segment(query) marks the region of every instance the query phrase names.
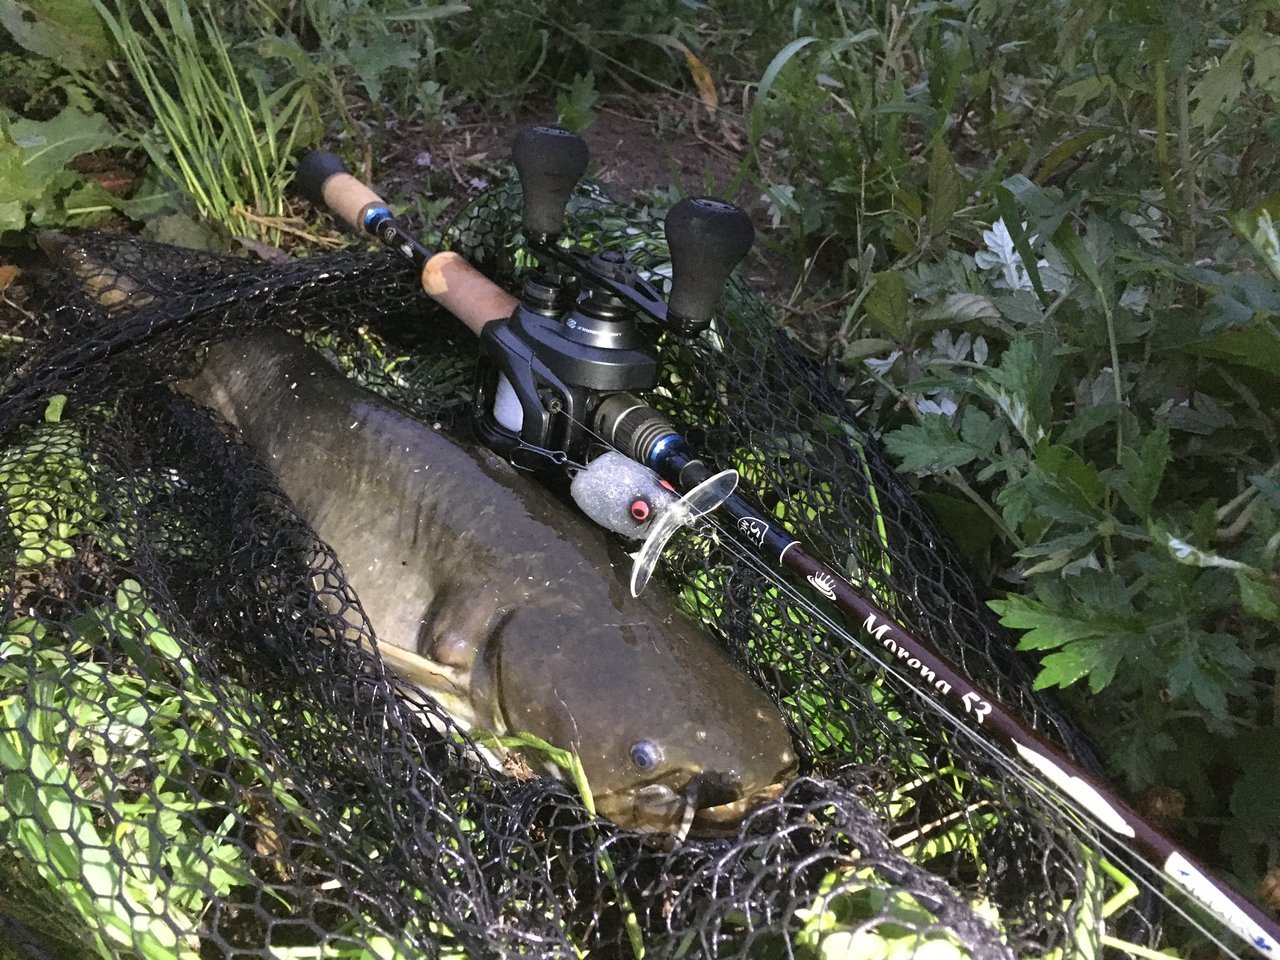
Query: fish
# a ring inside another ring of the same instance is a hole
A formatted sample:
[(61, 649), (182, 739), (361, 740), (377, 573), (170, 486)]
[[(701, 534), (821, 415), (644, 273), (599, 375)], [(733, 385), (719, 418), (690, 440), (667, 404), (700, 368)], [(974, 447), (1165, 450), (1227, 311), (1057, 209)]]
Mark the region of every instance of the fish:
[(777, 795), (797, 771), (798, 759), (780, 709), (705, 630), (679, 609), (669, 591), (654, 588), (637, 599), (627, 590), (627, 553), (600, 529), (489, 450), (434, 429), (350, 380), (299, 340), (279, 330), (265, 329), (211, 346), (198, 373), (174, 385), (230, 422), (271, 470), (300, 513), (334, 551), (391, 666), (428, 693), (466, 729), (506, 736), (525, 732), (578, 756), (598, 815), (631, 830), (703, 837), (731, 832), (749, 809)]
[(42, 230), (37, 235), (37, 242), (46, 255), (75, 278), (88, 296), (100, 305), (111, 316), (127, 314), (153, 304), (155, 297), (130, 276), (93, 256), (73, 237), (55, 230)]

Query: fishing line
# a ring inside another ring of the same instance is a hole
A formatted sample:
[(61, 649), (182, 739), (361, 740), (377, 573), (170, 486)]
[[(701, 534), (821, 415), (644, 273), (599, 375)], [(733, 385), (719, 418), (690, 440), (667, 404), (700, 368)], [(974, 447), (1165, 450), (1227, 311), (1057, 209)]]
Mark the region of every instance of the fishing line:
[(895, 679), (918, 697), (919, 704), (943, 720), (964, 744), (1010, 775), (1041, 801), (1074, 817), (1072, 826), (1084, 836), (1078, 842), (1102, 852), (1113, 862), (1126, 867), (1131, 882), (1149, 891), (1230, 957), (1243, 960), (1243, 955), (1233, 950), (1167, 893), (1131, 865), (1138, 863), (1156, 876), (1162, 876), (1160, 868), (1144, 855), (1111, 835), (1097, 830), (1093, 817), (1072, 798), (1017, 764), (995, 744), (979, 736), (974, 728), (915, 683), (910, 676), (855, 636), (756, 554), (744, 548), (712, 513), (702, 520), (715, 531), (714, 543), (758, 574), (837, 638), (847, 643), (864, 659)]

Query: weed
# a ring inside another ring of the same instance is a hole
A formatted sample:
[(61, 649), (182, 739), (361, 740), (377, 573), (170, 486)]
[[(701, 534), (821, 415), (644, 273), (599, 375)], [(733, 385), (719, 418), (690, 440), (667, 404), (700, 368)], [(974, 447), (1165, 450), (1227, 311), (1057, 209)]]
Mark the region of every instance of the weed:
[(289, 80), (270, 90), (261, 75), (244, 76), (232, 61), (229, 45), (212, 14), (205, 10), (192, 11), (185, 0), (162, 0), (158, 13), (147, 3), (135, 10), (127, 0), (118, 0), (113, 10), (98, 0), (94, 3), (123, 53), (156, 118), (161, 137), (144, 135), (142, 142), (152, 162), (172, 180), (181, 183), (201, 213), (237, 234), (279, 242), (279, 231), (260, 219), (284, 217), (284, 190), (291, 177), (291, 160), (297, 144), (315, 136), (306, 129), (317, 121), (318, 108), (311, 91), (298, 80)]

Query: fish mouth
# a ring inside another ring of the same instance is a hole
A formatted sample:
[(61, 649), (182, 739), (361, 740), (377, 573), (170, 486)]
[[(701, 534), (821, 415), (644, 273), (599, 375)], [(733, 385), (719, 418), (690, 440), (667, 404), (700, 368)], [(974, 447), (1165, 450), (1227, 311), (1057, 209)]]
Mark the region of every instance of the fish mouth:
[[(626, 792), (626, 796), (596, 797), (597, 810), (600, 814), (622, 825), (641, 832), (667, 833), (679, 841), (691, 835), (699, 837), (714, 837), (732, 834), (748, 812), (755, 807), (777, 799), (785, 787), (785, 782), (777, 782), (747, 794), (738, 789), (707, 789), (707, 779), (694, 777), (680, 793), (666, 784), (650, 783)], [(616, 805), (611, 800), (630, 809), (612, 809)]]
[(702, 836), (714, 836), (733, 831), (751, 809), (777, 799), (782, 793), (785, 787), (785, 782), (775, 782), (753, 793), (731, 801), (696, 809), (692, 819), (692, 831)]

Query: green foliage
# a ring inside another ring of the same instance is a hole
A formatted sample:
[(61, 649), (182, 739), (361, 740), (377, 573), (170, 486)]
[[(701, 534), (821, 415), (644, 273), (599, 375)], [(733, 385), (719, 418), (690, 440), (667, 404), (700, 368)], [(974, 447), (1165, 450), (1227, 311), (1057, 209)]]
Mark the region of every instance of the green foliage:
[[(992, 222), (998, 184), (1015, 173), (1039, 185), (1086, 184), (1131, 210), (1159, 198), (1169, 228), (1186, 254), (1222, 199), (1236, 209), (1259, 201), (1275, 178), (1274, 124), (1266, 118), (1266, 105), (1277, 90), (1274, 14), (1264, 3), (1175, 0), (1160, 4), (1112, 4), (1094, 0), (1064, 0), (1052, 7), (1062, 31), (1043, 31), (1044, 7), (1032, 4), (959, 3), (942, 5), (799, 6), (786, 34), (766, 33), (780, 51), (761, 77), (750, 124), (770, 202), (805, 256), (821, 248), (823, 262), (838, 272), (841, 288), (860, 287), (870, 279), (858, 269), (863, 252), (872, 248), (876, 268), (938, 254), (976, 233), (976, 222)], [(1028, 264), (1034, 287), (1037, 264)]]
[(113, 9), (96, 0), (95, 4), (155, 115), (162, 137), (143, 136), (142, 143), (154, 165), (175, 182), (182, 183), (201, 213), (238, 234), (279, 242), (280, 231), (271, 221), (284, 215), (284, 190), (291, 176), (290, 161), (299, 141), (306, 142), (316, 134), (308, 131), (319, 111), (310, 90), (301, 80), (291, 79), (272, 87), (258, 74), (244, 74), (232, 61), (227, 43), (214, 16), (206, 11), (192, 11), (184, 0), (163, 0), (157, 12), (145, 3), (136, 8), (127, 0), (118, 0)]
[(594, 107), (597, 97), (594, 76), (588, 73), (576, 76), (567, 91), (560, 93), (557, 97), (557, 111), (559, 125), (566, 129), (580, 132), (586, 129), (594, 120)]
[(1135, 790), (1161, 783), (1188, 797), (1188, 823), (1216, 824), (1229, 803), (1234, 820), (1199, 830), (1203, 852), (1255, 882), (1277, 855), (1274, 810), (1254, 789), (1254, 760), (1269, 750), (1280, 592), (1280, 503), (1274, 495), (1280, 467), (1280, 246), (1275, 226), (1278, 128), (1270, 112), (1280, 78), (1274, 9), (1265, 3), (1176, 0), (1155, 5), (1066, 0), (1052, 7), (1059, 30), (1044, 31), (1042, 5), (977, 3), (800, 7), (763, 68), (749, 120), (766, 199), (815, 277), (828, 277), (843, 311), (824, 332), (826, 352), (849, 372), (848, 385), (902, 470), (914, 475), (962, 543), (982, 542), (985, 576), (1013, 592), (994, 606), (1041, 664), (1038, 685), (1089, 691), (1075, 700), (1116, 773)]
[(871, 869), (828, 874), (819, 886), (819, 896), (812, 907), (796, 910), (796, 917), (804, 923), (796, 938), (796, 956), (824, 960), (846, 957), (857, 957), (869, 960), (963, 960), (972, 954), (949, 933), (920, 933), (937, 919), (908, 892), (884, 886)]
[[(190, 752), (211, 760), (225, 730), (215, 713), (191, 708), (198, 703), (229, 705), (195, 679), (191, 663), (135, 581), (123, 580), (111, 602), (89, 609), (59, 631), (30, 616), (11, 620), (0, 638), (0, 709), (5, 736), (0, 739), (0, 770), (6, 773), (5, 805), (0, 808), (0, 833), (33, 864), (43, 879), (67, 898), (101, 955), (109, 956), (126, 947), (148, 957), (197, 956), (196, 919), (210, 899), (251, 878), (245, 846), (227, 840), (240, 821), (224, 811), (219, 823), (205, 823), (205, 811), (217, 812), (232, 799), (223, 776), (205, 774)], [(88, 658), (89, 644), (120, 637), (137, 672), (133, 673)], [(256, 747), (245, 733), (252, 728), (246, 721), (233, 741), (242, 752), (237, 774), (248, 788), (256, 768)], [(150, 789), (122, 794), (117, 785), (121, 778), (150, 777)], [(103, 820), (104, 803), (114, 816)], [(282, 790), (280, 799), (297, 808)]]
[(29, 221), (41, 226), (84, 222), (85, 207), (96, 211), (110, 208), (111, 198), (99, 185), (88, 182), (67, 165), (78, 156), (120, 143), (120, 137), (113, 125), (101, 114), (89, 114), (69, 105), (49, 120), (7, 119), (0, 109), (0, 197), (0, 232), (23, 229)]
[(21, 571), (34, 571), (75, 556), (75, 543), (86, 525), (101, 516), (102, 508), (90, 475), (90, 468), (83, 456), (83, 430), (70, 424), (54, 422), (29, 430), (15, 443), (0, 451), (0, 508), (4, 521), (0, 534), (0, 543), (16, 543), (16, 559)]
[(36, 56), (74, 62), (85, 68), (103, 66), (113, 51), (105, 30), (95, 11), (91, 0), (0, 0), (0, 25), (6, 29), (18, 45)]
[[(1119, 774), (1136, 790), (1158, 783), (1181, 789), (1205, 815), (1230, 803), (1241, 812), (1254, 792), (1232, 786), (1252, 782), (1250, 754), (1269, 742), (1272, 693), (1266, 679), (1279, 660), (1276, 642), (1280, 501), (1274, 496), (1280, 459), (1275, 430), (1280, 286), (1270, 267), (1269, 219), (1256, 214), (1236, 218), (1248, 245), (1219, 229), (1222, 264), (1184, 266), (1126, 215), (1084, 195), (1042, 188), (1020, 178), (1005, 183), (1026, 222), (1017, 228), (1037, 263), (1045, 296), (1037, 296), (1010, 230), (990, 229), (976, 254), (949, 250), (935, 260), (896, 271), (909, 294), (898, 334), (873, 326), (895, 343), (888, 356), (857, 359), (877, 382), (861, 387), (901, 470), (919, 475), (942, 496), (960, 496), (979, 508), (999, 549), (988, 574), (1019, 584), (1019, 592), (993, 604), (1005, 625), (1022, 631), (1021, 648), (1040, 656), (1039, 687), (1085, 685), (1093, 697), (1081, 709), (1100, 720), (1099, 741)], [(1262, 803), (1253, 814), (1241, 813), (1221, 837), (1241, 876), (1260, 876), (1274, 840), (1263, 832), (1274, 813)], [(1240, 332), (1255, 334), (1249, 357), (1215, 347)], [(947, 307), (961, 296), (994, 308), (966, 315)]]

